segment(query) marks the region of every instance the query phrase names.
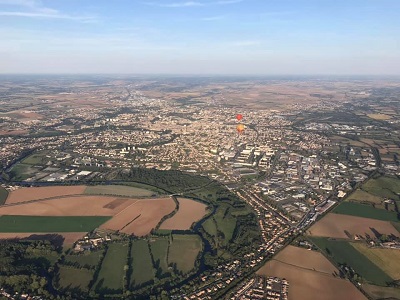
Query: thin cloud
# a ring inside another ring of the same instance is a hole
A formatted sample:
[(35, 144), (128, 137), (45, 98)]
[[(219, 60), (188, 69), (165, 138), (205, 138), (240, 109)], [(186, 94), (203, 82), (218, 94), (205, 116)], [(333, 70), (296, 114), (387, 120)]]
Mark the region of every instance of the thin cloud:
[(92, 17), (74, 16), (57, 13), (50, 13), (34, 12), (30, 12), (8, 11), (0, 11), (0, 16), (19, 17), (38, 18), (59, 19), (75, 20), (80, 21), (93, 21), (97, 18)]
[(220, 1), (207, 2), (191, 1), (181, 2), (165, 3), (149, 2), (145, 3), (145, 4), (154, 6), (172, 8), (176, 8), (195, 7), (211, 6), (216, 5), (226, 5), (238, 3), (245, 1), (243, 0), (218, 0)]
[(225, 16), (212, 16), (210, 17), (206, 17), (200, 19), (203, 21), (216, 21), (220, 20), (225, 19)]
[(0, 5), (15, 6), (20, 8), (22, 10), (8, 11), (0, 11), (0, 16), (11, 17), (39, 18), (44, 19), (56, 19), (73, 20), (82, 22), (87, 23), (94, 22), (98, 19), (93, 16), (77, 16), (66, 14), (54, 9), (48, 7), (44, 7), (40, 1), (34, 0), (0, 0)]
[(244, 40), (242, 41), (237, 41), (232, 43), (232, 46), (245, 47), (249, 46), (253, 46), (260, 45), (261, 43), (261, 41), (255, 40)]

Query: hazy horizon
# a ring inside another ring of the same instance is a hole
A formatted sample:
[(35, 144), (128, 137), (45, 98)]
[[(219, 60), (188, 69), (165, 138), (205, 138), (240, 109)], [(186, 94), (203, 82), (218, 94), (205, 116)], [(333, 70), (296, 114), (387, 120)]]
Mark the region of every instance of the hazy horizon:
[(100, 0), (95, 2), (74, 0), (69, 1), (33, 0), (0, 0), (0, 74), (82, 74), (232, 76), (400, 76), (400, 0), (358, 0), (350, 1), (284, 0), (280, 1), (250, 0), (198, 0), (194, 1), (176, 0), (122, 0), (114, 1)]

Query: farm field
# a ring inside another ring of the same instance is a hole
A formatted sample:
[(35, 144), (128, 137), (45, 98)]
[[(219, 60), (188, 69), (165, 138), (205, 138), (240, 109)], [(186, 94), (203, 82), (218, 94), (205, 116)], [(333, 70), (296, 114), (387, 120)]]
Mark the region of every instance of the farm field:
[(390, 115), (382, 114), (368, 114), (367, 116), (372, 119), (379, 120), (388, 120), (392, 118)]
[(366, 182), (362, 187), (363, 190), (367, 191), (367, 192), (380, 197), (386, 197), (395, 200), (400, 200), (400, 179), (389, 177), (385, 177), (383, 176), (376, 179), (371, 179)]
[(82, 186), (62, 186), (40, 187), (36, 187), (20, 188), (10, 193), (6, 203), (9, 204), (29, 201), (50, 198), (54, 198), (64, 196), (72, 195), (83, 194), (86, 187), (81, 185)]
[(371, 296), (374, 300), (383, 299), (400, 300), (400, 288), (387, 287), (383, 287), (369, 284), (364, 284), (362, 287), (367, 294)]
[(152, 254), (156, 265), (157, 273), (161, 276), (157, 276), (160, 277), (167, 276), (165, 275), (171, 272), (168, 270), (167, 257), (168, 249), (169, 247), (168, 238), (163, 238), (161, 237), (154, 240), (150, 240), (149, 242), (151, 249)]
[(124, 267), (127, 262), (128, 246), (128, 242), (124, 243), (115, 243), (109, 244), (107, 252), (105, 257), (102, 263), (101, 268), (94, 286), (95, 291), (107, 294), (108, 293), (114, 293), (122, 291), (123, 285), (123, 277), (125, 274)]
[(341, 240), (333, 240), (326, 238), (312, 238), (312, 241), (327, 255), (333, 258), (334, 261), (338, 264), (343, 264), (345, 263), (350, 266), (369, 283), (385, 286), (387, 282), (393, 281), (383, 270), (378, 267), (371, 261), (366, 257), (354, 248), (349, 242)]
[(380, 197), (369, 193), (361, 189), (357, 189), (356, 191), (349, 196), (346, 200), (347, 201), (367, 202), (371, 203), (378, 205), (380, 205), (383, 200), (384, 199)]
[(341, 238), (347, 239), (348, 237), (344, 231), (348, 231), (350, 234), (354, 235), (356, 234), (364, 236), (367, 234), (374, 236), (376, 235), (370, 229), (373, 228), (381, 234), (386, 234), (388, 235), (393, 234), (400, 237), (400, 233), (396, 229), (390, 222), (353, 216), (339, 214), (329, 213), (310, 228), (307, 232), (309, 235), (314, 236), (324, 237)]
[(319, 252), (293, 246), (289, 245), (283, 250), (278, 253), (274, 258), (274, 260), (282, 262), (288, 264), (297, 266), (306, 269), (312, 270), (323, 273), (329, 274), (333, 274), (334, 272), (338, 272), (337, 268)]
[(146, 240), (138, 240), (132, 242), (131, 254), (132, 262), (130, 278), (130, 282), (129, 284), (131, 289), (135, 289), (148, 283), (153, 280), (155, 276), (155, 272), (149, 250), (148, 244)]
[(59, 274), (59, 285), (60, 289), (78, 289), (82, 291), (88, 290), (89, 284), (93, 277), (94, 272), (86, 269), (78, 269), (64, 266), (60, 266), (58, 276)]
[(229, 243), (229, 242), (233, 235), (236, 225), (236, 219), (232, 215), (228, 213), (226, 214), (227, 209), (228, 210), (232, 208), (231, 207), (227, 205), (220, 205), (217, 210), (214, 216), (215, 221), (217, 228), (217, 230), (222, 232), (223, 233), (225, 238), (224, 239), (225, 243)]
[(95, 251), (93, 252), (86, 252), (82, 254), (74, 255), (65, 255), (65, 262), (68, 263), (75, 263), (79, 264), (79, 266), (88, 268), (96, 267), (100, 261), (102, 255), (104, 251)]
[(400, 251), (396, 249), (369, 248), (368, 246), (362, 243), (351, 243), (352, 246), (380, 268), (381, 269), (394, 280), (400, 280)]
[(175, 215), (170, 218), (166, 220), (161, 224), (160, 229), (181, 230), (185, 230), (190, 229), (191, 225), (195, 222), (199, 220), (206, 214), (206, 210), (207, 206), (204, 204), (194, 200), (190, 199), (182, 198), (178, 198), (179, 205), (179, 209)]
[(95, 195), (109, 195), (125, 197), (150, 197), (155, 195), (155, 193), (151, 191), (141, 188), (131, 186), (119, 185), (99, 185), (95, 186), (89, 186), (85, 188), (84, 194)]
[(130, 234), (134, 234), (138, 236), (143, 236), (149, 234), (154, 227), (159, 223), (162, 217), (172, 212), (175, 208), (175, 202), (170, 198), (158, 198), (154, 199), (138, 200), (113, 217), (112, 219), (102, 225), (101, 228), (114, 230), (118, 230), (124, 233)]
[(289, 299), (294, 300), (333, 300), (342, 299), (363, 300), (367, 299), (352, 283), (344, 279), (336, 278), (332, 275), (311, 270), (302, 268), (294, 265), (290, 265), (276, 260), (271, 260), (264, 265), (261, 269), (257, 271), (257, 274), (267, 276), (274, 276), (287, 279), (289, 282)]
[(195, 261), (197, 257), (202, 250), (202, 243), (200, 237), (196, 235), (174, 235), (169, 249), (168, 264), (175, 263), (178, 270), (182, 271), (184, 274), (190, 272), (195, 266)]
[(5, 203), (9, 193), (8, 192), (6, 189), (0, 186), (0, 205), (3, 205)]
[(130, 205), (136, 202), (138, 200), (103, 196), (67, 196), (61, 198), (17, 204), (13, 205), (0, 207), (0, 215), (20, 215), (43, 216), (112, 216), (118, 213)]
[(9, 215), (5, 216), (0, 216), (0, 232), (16, 233), (21, 232), (21, 233), (34, 232), (48, 233), (61, 232), (88, 232), (98, 227), (109, 219), (111, 218), (107, 216), (70, 216), (66, 217), (56, 216), (58, 217), (50, 216), (22, 216)]
[(59, 238), (60, 234), (64, 240), (63, 239), (63, 244), (66, 245), (71, 245), (76, 241), (81, 238), (87, 233), (83, 232), (65, 232), (54, 234), (50, 234), (35, 232), (28, 232), (8, 233), (0, 232), (0, 240), (11, 239), (25, 239), (23, 238), (36, 239), (39, 235), (41, 239), (48, 240), (54, 240)]
[(35, 153), (30, 155), (21, 161), (21, 163), (26, 164), (34, 165), (43, 164), (44, 160), (46, 160), (45, 154), (43, 153)]
[(395, 222), (399, 220), (396, 212), (387, 211), (383, 209), (378, 209), (373, 207), (369, 205), (359, 203), (349, 202), (343, 202), (337, 207), (333, 211), (333, 213), (349, 215), (367, 218), (385, 221), (391, 221)]

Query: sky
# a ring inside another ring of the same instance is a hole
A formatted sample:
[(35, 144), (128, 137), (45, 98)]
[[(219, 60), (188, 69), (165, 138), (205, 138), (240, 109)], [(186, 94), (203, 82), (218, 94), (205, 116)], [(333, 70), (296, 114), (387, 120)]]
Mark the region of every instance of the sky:
[(400, 75), (400, 0), (169, 0), (0, 0), (0, 73), (108, 73), (131, 74), (284, 75)]

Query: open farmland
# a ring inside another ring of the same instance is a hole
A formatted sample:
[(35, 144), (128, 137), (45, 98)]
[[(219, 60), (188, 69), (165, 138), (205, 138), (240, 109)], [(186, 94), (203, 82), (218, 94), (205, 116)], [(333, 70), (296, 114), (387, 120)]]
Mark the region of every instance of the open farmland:
[(206, 214), (206, 210), (207, 206), (204, 204), (194, 200), (190, 199), (182, 198), (178, 198), (179, 205), (179, 209), (177, 213), (172, 217), (168, 219), (161, 224), (160, 229), (181, 230), (185, 230), (190, 229), (191, 225), (195, 222), (199, 220)]
[(0, 232), (13, 233), (41, 232), (42, 233), (67, 232), (88, 232), (98, 227), (111, 218), (107, 216), (70, 216), (66, 217), (56, 216), (22, 216), (8, 215), (6, 216), (0, 216)]
[(179, 270), (185, 274), (191, 271), (195, 266), (195, 261), (199, 254), (202, 250), (202, 243), (200, 237), (196, 235), (174, 235), (169, 249), (168, 264), (175, 263), (178, 270)]
[(86, 186), (53, 186), (49, 187), (37, 187), (21, 188), (11, 192), (8, 197), (6, 204), (16, 203), (42, 199), (61, 197), (61, 196), (76, 195), (82, 194), (85, 190)]
[(395, 222), (400, 220), (397, 217), (397, 213), (381, 209), (374, 208), (373, 206), (359, 203), (349, 202), (343, 202), (337, 207), (333, 210), (333, 213), (349, 215), (379, 220), (388, 221), (393, 221)]
[(58, 239), (60, 237), (58, 236), (62, 236), (64, 245), (71, 245), (86, 234), (85, 232), (63, 232), (55, 234), (42, 233), (38, 232), (0, 232), (0, 240), (15, 239), (24, 239), (37, 240), (35, 239), (48, 240), (53, 241)]
[(126, 272), (125, 273), (124, 267), (127, 263), (128, 247), (128, 242), (124, 243), (113, 243), (109, 245), (106, 255), (102, 263), (101, 268), (94, 286), (95, 292), (113, 293), (117, 293), (122, 291), (123, 285), (123, 278)]
[(5, 203), (9, 193), (8, 192), (6, 189), (0, 186), (0, 205), (3, 205)]
[(117, 185), (98, 185), (96, 186), (89, 186), (85, 189), (84, 193), (86, 194), (93, 195), (111, 195), (125, 197), (150, 197), (155, 195), (155, 193), (151, 191), (141, 188), (131, 186)]
[(69, 197), (24, 203), (21, 203), (13, 205), (0, 207), (0, 215), (21, 215), (44, 216), (96, 216), (100, 215), (105, 216), (111, 216), (116, 214), (137, 201), (138, 200), (101, 196), (67, 196)]
[(362, 202), (367, 203), (367, 202), (372, 204), (379, 205), (383, 200), (381, 197), (371, 194), (361, 189), (357, 189), (356, 191), (349, 196), (346, 200), (347, 201), (351, 201)]
[(77, 264), (81, 267), (90, 268), (95, 268), (98, 264), (100, 261), (101, 257), (104, 253), (103, 249), (102, 251), (96, 251), (86, 252), (82, 254), (69, 255), (65, 255), (64, 262), (70, 264)]
[(294, 265), (290, 265), (280, 261), (272, 260), (264, 265), (257, 273), (266, 276), (274, 276), (284, 278), (289, 281), (289, 299), (294, 300), (333, 300), (342, 299), (363, 300), (367, 298), (350, 282), (344, 279), (336, 278), (332, 275), (299, 267)]
[(167, 275), (169, 273), (167, 260), (167, 256), (169, 245), (168, 238), (165, 238), (161, 237), (154, 240), (150, 240), (149, 242), (151, 249), (152, 254), (156, 265), (158, 277), (162, 277)]
[(347, 239), (349, 237), (345, 234), (345, 230), (354, 235), (356, 234), (364, 236), (368, 234), (371, 236), (375, 236), (374, 232), (370, 230), (373, 228), (381, 234), (393, 235), (400, 236), (400, 234), (390, 222), (359, 217), (337, 214), (329, 213), (319, 221), (310, 228), (307, 232), (312, 236), (326, 237), (339, 238), (343, 238)]
[(146, 240), (138, 240), (132, 242), (131, 254), (132, 262), (130, 278), (130, 288), (134, 289), (144, 285), (149, 284), (153, 280), (155, 276), (155, 272), (149, 250), (148, 244)]
[(351, 243), (351, 245), (375, 264), (394, 280), (400, 280), (400, 251), (396, 249), (371, 248), (366, 245), (362, 243)]
[(400, 200), (400, 179), (396, 178), (388, 177), (380, 177), (376, 179), (371, 179), (366, 182), (361, 188), (369, 193), (370, 193), (380, 197), (386, 197), (395, 200)]
[(323, 251), (329, 256), (338, 264), (346, 264), (350, 266), (354, 269), (356, 273), (362, 276), (366, 280), (371, 283), (384, 286), (388, 282), (393, 281), (383, 270), (378, 267), (370, 260), (361, 253), (354, 248), (349, 242), (341, 240), (333, 240), (326, 238), (313, 238), (312, 241)]
[(320, 252), (314, 251), (310, 251), (307, 249), (297, 247), (289, 245), (283, 250), (278, 253), (273, 259), (284, 263), (294, 265), (306, 269), (317, 271), (322, 273), (333, 274), (334, 272), (338, 272), (337, 268), (330, 263)]
[(175, 208), (175, 202), (170, 198), (160, 198), (154, 199), (138, 200), (113, 217), (113, 218), (101, 226), (101, 228), (121, 231), (128, 234), (134, 234), (138, 236), (143, 236), (149, 234), (154, 227), (159, 223), (162, 217), (172, 212)]
[(377, 299), (381, 299), (400, 300), (400, 288), (387, 287), (383, 287), (369, 284), (364, 284), (362, 287), (365, 292), (374, 299), (379, 300)]
[(83, 268), (81, 269), (71, 268), (73, 267), (60, 266), (58, 273), (59, 278), (58, 283), (60, 289), (78, 289), (82, 291), (87, 291), (89, 284), (93, 277), (94, 272)]

